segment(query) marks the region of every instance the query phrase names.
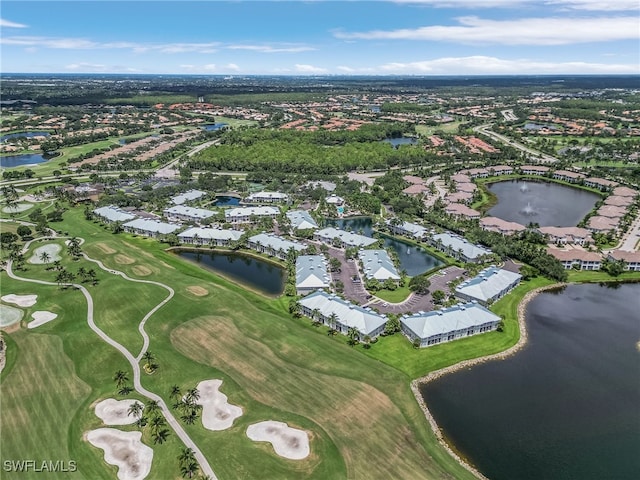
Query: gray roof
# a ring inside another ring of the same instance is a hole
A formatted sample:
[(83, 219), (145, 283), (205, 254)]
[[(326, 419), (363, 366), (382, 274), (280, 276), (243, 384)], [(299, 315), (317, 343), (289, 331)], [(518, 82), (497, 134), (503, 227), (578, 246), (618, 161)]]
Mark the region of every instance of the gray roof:
[(130, 213), (123, 210), (116, 206), (111, 205), (109, 206), (101, 207), (94, 210), (93, 213), (111, 222), (122, 221), (120, 222), (125, 222), (136, 218), (136, 215)]
[(291, 210), (286, 212), (286, 215), (289, 219), (294, 229), (298, 230), (301, 229), (310, 229), (319, 228), (316, 222), (311, 215), (307, 211), (303, 210)]
[(301, 243), (288, 240), (273, 234), (262, 233), (248, 238), (249, 243), (259, 243), (264, 246), (271, 248), (276, 251), (282, 250), (286, 252), (292, 248), (297, 252), (306, 250), (307, 246)]
[(492, 266), (483, 270), (475, 277), (460, 284), (456, 289), (456, 293), (460, 293), (484, 302), (495, 297), (511, 287), (522, 279), (520, 274), (501, 269)]
[(172, 214), (186, 216), (196, 219), (205, 219), (211, 217), (216, 213), (214, 211), (210, 210), (187, 206), (181, 205), (177, 205), (165, 209), (163, 213), (171, 215)]
[(267, 200), (285, 200), (289, 197), (287, 194), (280, 192), (263, 191), (261, 192), (257, 192), (249, 195), (246, 199), (250, 201), (264, 199)]
[(434, 241), (441, 240), (444, 246), (450, 247), (455, 252), (462, 251), (462, 253), (466, 258), (473, 259), (477, 258), (483, 255), (488, 255), (492, 253), (489, 249), (471, 243), (462, 237), (449, 233), (443, 233), (434, 235), (433, 236)]
[(351, 303), (335, 295), (329, 294), (323, 291), (317, 291), (298, 301), (301, 305), (311, 310), (318, 309), (321, 314), (326, 318), (330, 317), (332, 313), (335, 313), (340, 323), (350, 328), (356, 328), (362, 335), (369, 335), (387, 322), (388, 318), (373, 311)]
[(242, 231), (227, 229), (206, 228), (192, 227), (176, 235), (180, 238), (193, 238), (196, 234), (199, 239), (208, 240), (214, 239), (217, 240), (222, 240), (237, 241), (242, 235)]
[(161, 222), (156, 220), (146, 219), (137, 219), (124, 224), (123, 223), (123, 227), (128, 228), (140, 230), (151, 233), (168, 234), (172, 233), (181, 228), (181, 225), (177, 224), (173, 224)]
[(275, 206), (258, 206), (254, 207), (238, 207), (225, 210), (225, 218), (243, 217), (245, 216), (249, 217), (253, 215), (258, 216), (263, 216), (278, 215), (280, 212), (279, 208)]
[(197, 190), (190, 190), (179, 195), (172, 197), (171, 202), (177, 205), (180, 205), (188, 201), (194, 200), (203, 196), (206, 195), (206, 192)]
[(378, 250), (360, 250), (358, 254), (360, 261), (361, 259), (364, 275), (368, 278), (373, 278), (382, 281), (388, 279), (399, 280), (400, 276), (396, 268), (386, 250), (382, 249)]
[(331, 279), (327, 269), (327, 261), (323, 255), (299, 255), (296, 260), (296, 288), (315, 289), (328, 288), (330, 283)]
[[(416, 237), (421, 237), (428, 232), (427, 228), (421, 225), (404, 221), (401, 224), (396, 226), (395, 228), (399, 229), (408, 233)], [(386, 224), (391, 226), (391, 221), (387, 219)]]
[(324, 239), (331, 240), (335, 238), (339, 238), (346, 244), (351, 246), (366, 247), (376, 242), (377, 240), (373, 238), (331, 227), (328, 227), (316, 232), (316, 235)]
[(465, 330), (474, 326), (479, 326), (498, 321), (501, 318), (484, 307), (474, 302), (470, 302), (463, 305), (459, 305), (436, 311), (426, 312), (421, 312), (408, 316), (401, 317), (400, 321), (418, 337), (424, 339), (438, 335), (445, 335), (460, 330)]

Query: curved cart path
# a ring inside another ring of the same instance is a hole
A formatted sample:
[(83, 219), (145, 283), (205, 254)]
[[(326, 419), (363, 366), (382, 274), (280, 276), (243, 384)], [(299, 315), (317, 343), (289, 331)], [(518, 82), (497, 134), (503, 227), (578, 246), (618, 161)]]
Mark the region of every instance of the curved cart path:
[[(213, 480), (217, 479), (210, 465), (198, 447), (174, 416), (162, 398), (158, 395), (144, 388), (141, 384), (140, 377), (141, 377), (139, 360), (145, 352), (149, 342), (148, 337), (144, 329), (144, 324), (148, 318), (173, 297), (175, 291), (166, 285), (156, 282), (129, 278), (122, 272), (106, 268), (101, 262), (90, 258), (83, 253), (84, 258), (97, 264), (107, 272), (120, 275), (127, 280), (144, 283), (149, 283), (161, 286), (169, 291), (170, 295), (147, 314), (142, 320), (139, 326), (139, 330), (145, 339), (145, 343), (137, 359), (125, 347), (111, 338), (94, 323), (94, 305), (92, 296), (83, 285), (70, 283), (63, 285), (72, 286), (81, 291), (87, 300), (87, 322), (89, 326), (102, 340), (116, 349), (125, 357), (132, 367), (134, 388), (142, 397), (157, 401), (168, 423), (177, 435), (187, 447), (192, 449), (199, 464), (202, 473), (208, 476)], [(12, 272), (12, 261), (8, 261), (6, 271), (10, 278), (25, 282), (58, 287), (57, 283), (21, 277)], [(27, 251), (33, 240), (24, 245), (23, 251)], [(40, 238), (36, 240), (44, 240)]]

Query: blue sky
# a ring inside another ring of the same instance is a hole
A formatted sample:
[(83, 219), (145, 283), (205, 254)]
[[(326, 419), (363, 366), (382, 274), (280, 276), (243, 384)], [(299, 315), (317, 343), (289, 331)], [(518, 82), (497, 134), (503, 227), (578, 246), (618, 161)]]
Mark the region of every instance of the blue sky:
[(640, 74), (640, 0), (494, 0), (300, 1), (63, 1), (2, 0), (0, 7), (0, 67), (2, 72), (57, 73), (152, 73), (241, 75), (258, 74), (316, 75), (331, 74), (378, 75), (594, 74)]

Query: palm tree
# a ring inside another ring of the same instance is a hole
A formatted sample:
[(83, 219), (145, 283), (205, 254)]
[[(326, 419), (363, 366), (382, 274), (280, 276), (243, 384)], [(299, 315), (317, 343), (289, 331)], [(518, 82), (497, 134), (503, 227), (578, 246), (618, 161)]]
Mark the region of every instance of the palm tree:
[(181, 418), (185, 423), (190, 425), (194, 423), (198, 417), (197, 411), (194, 409), (190, 409), (188, 412), (181, 416)]
[(117, 388), (121, 388), (125, 383), (129, 381), (129, 379), (127, 373), (121, 370), (118, 370), (115, 374), (113, 378), (116, 383)]
[(164, 427), (166, 426), (166, 422), (164, 418), (161, 416), (154, 416), (151, 420), (149, 424), (151, 428), (152, 433), (156, 433)]
[[(160, 407), (158, 401), (154, 400), (151, 400), (147, 402), (145, 406), (145, 410), (150, 414), (148, 415), (155, 415), (160, 411)], [(159, 418), (163, 418), (161, 417), (156, 417)]]
[(170, 398), (175, 401), (175, 400), (179, 400), (181, 396), (181, 390), (179, 386), (177, 385), (173, 385), (171, 389)]
[(359, 333), (357, 329), (351, 326), (348, 330), (347, 335), (349, 339), (349, 344), (354, 345), (358, 343), (359, 339)]
[(338, 321), (339, 320), (338, 316), (334, 313), (333, 313), (329, 316), (328, 321), (329, 319), (329, 326), (331, 329), (335, 329)]
[(153, 435), (153, 440), (154, 444), (161, 444), (165, 442), (170, 434), (169, 430), (167, 429), (161, 429), (156, 431)]
[[(44, 251), (40, 253), (39, 258), (42, 263), (46, 265), (47, 264), (50, 262), (51, 258), (48, 252)], [(49, 269), (47, 266), (47, 270)]]
[(181, 451), (180, 455), (177, 457), (180, 464), (183, 465), (191, 462), (195, 462), (195, 452), (190, 448), (183, 448)]
[(198, 472), (199, 468), (198, 464), (194, 461), (181, 465), (181, 474), (183, 478), (193, 478), (194, 475)]
[(137, 401), (135, 401), (129, 406), (128, 410), (128, 414), (129, 416), (133, 416), (138, 422), (142, 417), (143, 419), (142, 415), (144, 408), (144, 407), (142, 403)]
[(152, 363), (155, 359), (155, 357), (150, 351), (146, 351), (143, 355), (142, 358), (143, 358), (145, 362), (144, 367), (148, 374), (149, 373), (155, 370), (157, 366), (156, 366)]
[(188, 390), (186, 396), (186, 400), (188, 404), (192, 405), (196, 403), (200, 398), (200, 395), (198, 389), (194, 387)]

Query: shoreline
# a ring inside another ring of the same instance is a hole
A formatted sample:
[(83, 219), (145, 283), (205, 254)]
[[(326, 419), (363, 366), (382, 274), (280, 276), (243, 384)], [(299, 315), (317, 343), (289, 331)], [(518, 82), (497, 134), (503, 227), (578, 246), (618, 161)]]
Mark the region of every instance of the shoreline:
[(410, 385), (411, 389), (433, 432), (440, 445), (464, 468), (480, 480), (490, 480), (454, 451), (445, 439), (444, 435), (430, 411), (420, 392), (420, 386), (428, 383), (444, 375), (485, 362), (504, 359), (515, 354), (527, 344), (528, 340), (525, 313), (529, 302), (541, 293), (550, 290), (566, 287), (569, 283), (557, 283), (536, 288), (526, 293), (518, 305), (517, 309), (518, 323), (520, 331), (520, 336), (516, 344), (501, 352), (463, 361), (432, 372), (423, 377), (413, 380)]

